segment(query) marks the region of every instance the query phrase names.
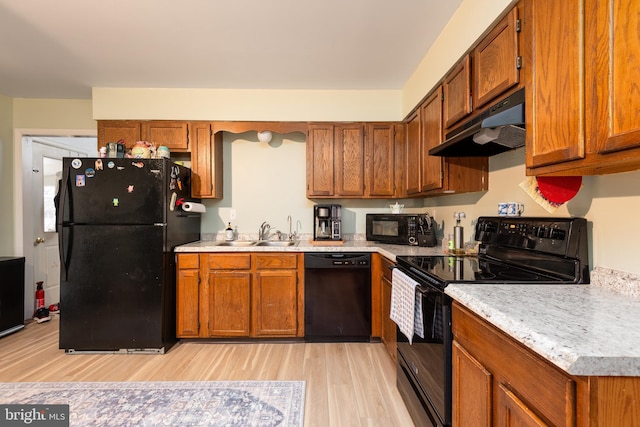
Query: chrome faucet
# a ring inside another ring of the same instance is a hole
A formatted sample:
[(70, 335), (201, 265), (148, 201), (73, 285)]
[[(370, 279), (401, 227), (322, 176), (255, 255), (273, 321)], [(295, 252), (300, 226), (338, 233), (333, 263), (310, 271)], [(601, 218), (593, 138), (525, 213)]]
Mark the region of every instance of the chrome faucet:
[(270, 230), (271, 226), (266, 222), (263, 222), (260, 227), (259, 229), (258, 236), (259, 240), (268, 240), (269, 238)]
[(296, 226), (296, 231), (293, 231), (292, 228), (293, 223), (292, 216), (290, 215), (288, 215), (287, 219), (289, 227), (289, 231), (288, 238), (290, 241), (296, 240), (298, 236), (297, 227), (297, 223)]

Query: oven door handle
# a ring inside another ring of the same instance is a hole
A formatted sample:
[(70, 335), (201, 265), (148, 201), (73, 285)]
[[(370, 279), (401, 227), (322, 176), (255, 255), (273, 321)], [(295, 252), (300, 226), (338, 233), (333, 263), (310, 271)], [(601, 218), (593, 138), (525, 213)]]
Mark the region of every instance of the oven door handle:
[(436, 286), (437, 285), (432, 284), (429, 280), (425, 278), (423, 274), (416, 270), (412, 268), (408, 272), (406, 268), (398, 267), (394, 267), (414, 280), (419, 283), (415, 290), (423, 294), (433, 293), (442, 294), (444, 291)]

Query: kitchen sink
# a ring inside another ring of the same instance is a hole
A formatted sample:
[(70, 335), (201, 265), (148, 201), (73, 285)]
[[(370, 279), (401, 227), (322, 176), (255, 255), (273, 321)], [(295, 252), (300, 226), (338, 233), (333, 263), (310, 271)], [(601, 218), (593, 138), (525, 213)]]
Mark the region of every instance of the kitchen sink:
[(255, 241), (245, 240), (247, 241), (240, 240), (235, 241), (221, 241), (214, 244), (217, 246), (240, 247), (262, 246), (279, 247), (286, 247), (293, 246), (297, 245), (298, 241), (279, 241), (275, 240), (271, 241)]
[(217, 245), (215, 246), (223, 246), (240, 247), (244, 247), (255, 246), (257, 242), (255, 241), (223, 241), (215, 244)]
[(297, 245), (298, 241), (260, 241), (256, 243), (256, 246), (267, 246), (284, 247), (293, 246)]

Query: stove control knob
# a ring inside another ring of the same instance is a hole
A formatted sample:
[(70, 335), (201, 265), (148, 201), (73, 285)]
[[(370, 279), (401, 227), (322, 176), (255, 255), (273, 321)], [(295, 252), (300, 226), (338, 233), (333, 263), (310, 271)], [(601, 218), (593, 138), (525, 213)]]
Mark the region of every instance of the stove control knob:
[(550, 231), (549, 236), (550, 238), (558, 240), (564, 240), (565, 238), (565, 231), (557, 228), (552, 228)]
[(548, 237), (549, 233), (549, 229), (548, 228), (544, 226), (540, 226), (538, 230), (538, 232), (537, 236), (541, 238), (545, 238)]

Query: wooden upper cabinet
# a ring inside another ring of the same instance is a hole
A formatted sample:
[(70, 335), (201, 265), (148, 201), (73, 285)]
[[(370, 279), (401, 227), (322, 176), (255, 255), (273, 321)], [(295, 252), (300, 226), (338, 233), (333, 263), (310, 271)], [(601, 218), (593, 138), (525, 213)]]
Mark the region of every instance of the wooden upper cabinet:
[(419, 195), (421, 191), (421, 183), (420, 179), (421, 173), (421, 122), (420, 118), (421, 110), (419, 107), (411, 114), (407, 120), (405, 130), (405, 137), (406, 141), (405, 148), (405, 192), (407, 196)]
[(471, 62), (470, 55), (467, 54), (445, 78), (443, 82), (444, 104), (444, 119), (445, 127), (449, 128), (454, 124), (466, 116), (471, 113)]
[(584, 86), (585, 52), (584, 45), (585, 31), (584, 26), (585, 0), (528, 0), (525, 9), (525, 23), (530, 55), (525, 66), (527, 70), (526, 89), (526, 163), (528, 168), (560, 163), (583, 158), (585, 154), (585, 111)]
[(473, 77), (473, 109), (476, 110), (510, 88), (519, 83), (519, 76), (518, 57), (519, 53), (518, 30), (518, 8), (514, 7), (482, 40), (473, 51), (472, 55)]
[(442, 157), (428, 155), (430, 149), (440, 144), (443, 139), (443, 117), (442, 96), (443, 90), (441, 85), (423, 102), (420, 108), (421, 124), (422, 157), (421, 166), (421, 185), (420, 187), (422, 192), (439, 189), (443, 187), (443, 164), (446, 160)]
[(121, 139), (125, 141), (126, 148), (131, 149), (137, 141), (147, 141), (152, 143), (157, 147), (163, 145), (168, 147), (172, 151), (188, 151), (188, 126), (186, 121), (166, 121), (162, 120), (152, 121), (128, 120), (100, 120), (98, 123), (98, 146), (105, 146), (107, 142), (116, 142)]
[(335, 171), (336, 183), (335, 194), (338, 196), (365, 196), (365, 157), (364, 134), (364, 126), (361, 122), (352, 124), (340, 124), (335, 126), (335, 143), (334, 147)]
[(640, 26), (640, 2), (631, 0), (607, 0), (597, 2), (596, 16), (586, 22), (594, 32), (596, 46), (588, 51), (591, 55), (589, 66), (594, 71), (587, 76), (587, 81), (595, 80), (597, 84), (589, 86), (592, 90), (587, 105), (597, 105), (596, 121), (592, 130), (596, 134), (594, 151), (601, 153), (610, 153), (621, 150), (640, 147), (640, 92), (638, 86), (640, 79), (640, 38), (637, 31)]
[(396, 135), (396, 125), (388, 123), (370, 123), (366, 125), (366, 167), (365, 171), (367, 192), (370, 197), (391, 197), (395, 196), (396, 186), (396, 173), (397, 171), (395, 159)]
[(187, 122), (181, 121), (162, 121), (144, 121), (141, 125), (141, 130), (142, 140), (153, 143), (157, 147), (162, 146), (166, 146), (172, 151), (188, 151), (188, 127)]
[(307, 198), (391, 198), (397, 196), (396, 189), (403, 172), (402, 167), (396, 168), (397, 161), (402, 165), (404, 161), (399, 155), (404, 147), (404, 141), (399, 140), (403, 137), (403, 125), (395, 122), (385, 123), (345, 123), (313, 124), (309, 125), (306, 151), (307, 161)]
[(334, 126), (330, 124), (322, 124), (318, 125), (309, 125), (306, 148), (307, 197), (329, 196), (333, 196), (335, 179), (334, 174)]
[(191, 148), (192, 190), (192, 196), (198, 198), (223, 198), (223, 192), (222, 133), (213, 134), (211, 124), (207, 122), (193, 122), (188, 124), (189, 144)]
[(141, 121), (123, 120), (99, 120), (97, 125), (98, 135), (98, 147), (105, 147), (108, 142), (116, 142), (122, 139), (128, 149), (133, 147), (137, 141), (141, 140)]

